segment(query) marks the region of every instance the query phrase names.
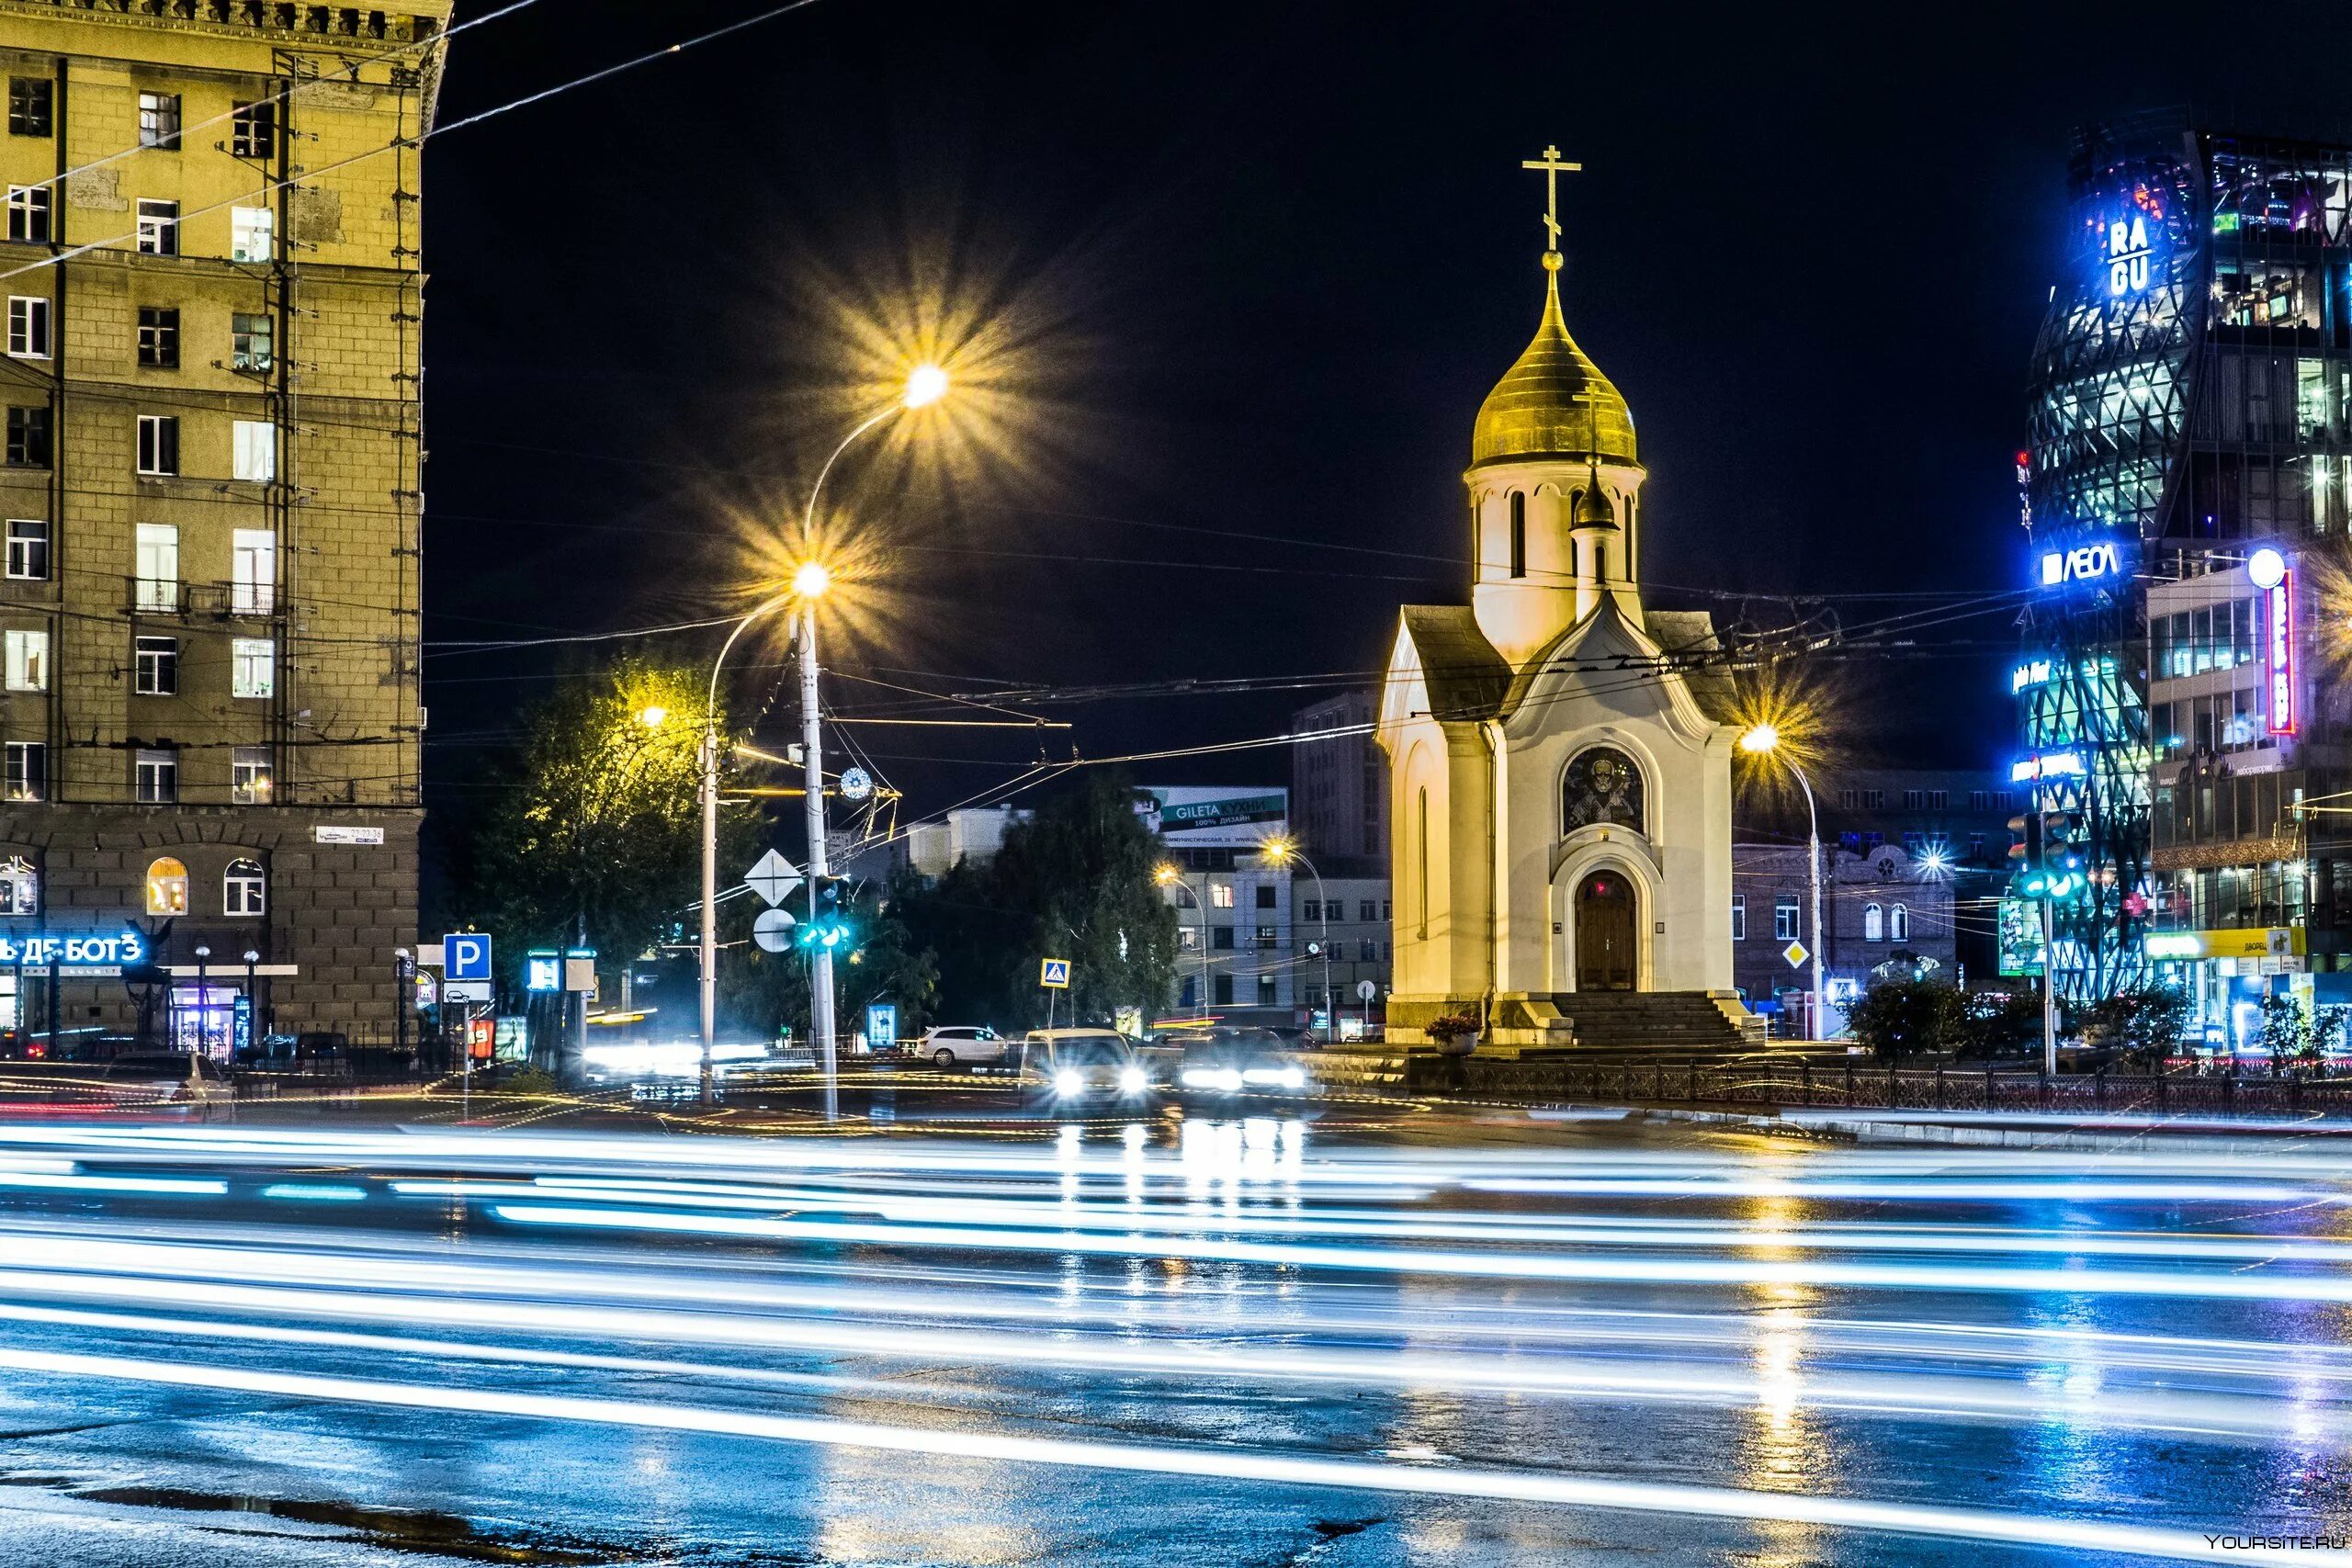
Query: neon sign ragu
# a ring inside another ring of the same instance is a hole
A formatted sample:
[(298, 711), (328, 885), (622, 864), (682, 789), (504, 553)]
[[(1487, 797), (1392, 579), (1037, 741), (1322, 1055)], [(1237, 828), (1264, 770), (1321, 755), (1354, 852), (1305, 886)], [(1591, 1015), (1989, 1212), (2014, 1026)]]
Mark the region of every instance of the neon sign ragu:
[(2145, 289), (2150, 282), (2152, 249), (2145, 212), (2134, 212), (2128, 218), (2108, 222), (2106, 252), (2110, 295), (2118, 297)]

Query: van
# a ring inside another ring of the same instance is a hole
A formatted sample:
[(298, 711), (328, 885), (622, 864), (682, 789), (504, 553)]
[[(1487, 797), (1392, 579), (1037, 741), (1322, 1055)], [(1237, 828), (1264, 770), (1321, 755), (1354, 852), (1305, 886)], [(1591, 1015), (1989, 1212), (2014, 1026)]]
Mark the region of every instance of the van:
[(1023, 1083), (1031, 1093), (1056, 1104), (1092, 1099), (1140, 1100), (1152, 1087), (1152, 1075), (1137, 1056), (1131, 1042), (1114, 1030), (1095, 1028), (1030, 1030), (1022, 1043), (1018, 1070)]

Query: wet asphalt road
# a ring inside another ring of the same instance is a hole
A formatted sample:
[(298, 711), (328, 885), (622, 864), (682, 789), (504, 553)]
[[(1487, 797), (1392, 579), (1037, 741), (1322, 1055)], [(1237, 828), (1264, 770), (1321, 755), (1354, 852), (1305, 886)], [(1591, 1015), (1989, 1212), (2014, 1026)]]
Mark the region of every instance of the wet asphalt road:
[(1263, 1118), (1144, 1113), (1043, 1125), (944, 1102), (901, 1107), (889, 1127), (761, 1139), (371, 1123), (0, 1127), (0, 1562), (96, 1564), (1476, 1563), (1858, 1564), (2248, 1560), (2211, 1533), (2332, 1535), (2352, 1529), (2349, 1170), (2326, 1154), (1888, 1151), (1554, 1117), (1269, 1106)]

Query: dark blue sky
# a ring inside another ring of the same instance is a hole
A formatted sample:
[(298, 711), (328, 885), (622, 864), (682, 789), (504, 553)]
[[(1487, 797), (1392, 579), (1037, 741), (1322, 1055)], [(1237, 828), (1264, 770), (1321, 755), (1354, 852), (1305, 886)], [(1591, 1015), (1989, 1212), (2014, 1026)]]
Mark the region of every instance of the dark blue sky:
[[(742, 570), (724, 511), (775, 507), (842, 422), (844, 366), (828, 308), (850, 278), (882, 294), (941, 257), (964, 294), (997, 300), (1019, 334), (990, 405), (1015, 412), (993, 470), (944, 494), (905, 454), (883, 448), (843, 468), (844, 499), (888, 517), (899, 613), (887, 637), (845, 652), (844, 665), (917, 684), (1059, 683), (1376, 672), (1400, 604), (1464, 594), (1462, 470), (1475, 409), (1535, 325), (1542, 182), (1517, 165), (1554, 141), (1589, 167), (1564, 186), (1569, 326), (1631, 400), (1649, 472), (1645, 566), (1657, 601), (1740, 609), (1711, 595), (1996, 589), (2018, 578), (2009, 453), (2022, 438), (2024, 367), (2057, 259), (2066, 130), (2084, 118), (2191, 100), (2258, 128), (2342, 132), (2341, 53), (2319, 46), (2327, 6), (2274, 8), (2233, 53), (2245, 19), (2221, 6), (1972, 6), (1890, 25), (1885, 8), (1634, 6), (1243, 5), (1126, 6), (822, 0), (790, 17), (435, 141), (427, 162), (428, 635), (439, 640), (636, 626), (706, 613)], [(450, 119), (762, 7), (753, 0), (548, 0), (454, 39), (442, 113)], [(1985, 640), (1912, 662), (1859, 703), (1858, 741), (1883, 761), (1989, 763), (2002, 746), (1997, 618), (1928, 635)], [(432, 658), (433, 779), (457, 786), (551, 666), (535, 655)], [(1301, 693), (1125, 700), (1064, 712), (1092, 755), (1269, 733)], [(937, 731), (865, 734), (920, 808), (982, 788), (997, 770), (916, 759), (1023, 761), (1027, 738)], [(1270, 752), (1151, 774), (1287, 780), (1288, 757)]]

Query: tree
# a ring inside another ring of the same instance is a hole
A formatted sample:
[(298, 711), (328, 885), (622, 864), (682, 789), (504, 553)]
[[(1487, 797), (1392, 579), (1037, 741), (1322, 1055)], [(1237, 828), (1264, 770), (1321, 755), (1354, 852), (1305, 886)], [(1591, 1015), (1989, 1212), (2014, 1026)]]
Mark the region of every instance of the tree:
[(2040, 1046), (2042, 1030), (2042, 1003), (2032, 992), (1984, 992), (1967, 998), (1954, 1044), (1956, 1054), (1963, 1059), (1981, 1060), (2026, 1053)]
[[(843, 910), (853, 939), (835, 954), (836, 1028), (843, 1038), (863, 1027), (865, 1008), (877, 1001), (897, 1004), (900, 1034), (918, 1032), (933, 1019), (939, 964), (935, 952), (917, 940), (903, 916), (904, 897), (917, 889), (910, 878), (886, 887), (865, 883), (854, 890)], [(771, 954), (745, 942), (729, 949), (720, 970), (721, 1010), (766, 1037), (787, 1026), (797, 1042), (810, 1040), (810, 965), (808, 953), (797, 946)]]
[(1849, 1025), (1854, 1036), (1883, 1058), (1949, 1049), (1960, 1039), (1965, 1017), (1960, 991), (1942, 982), (1897, 978), (1873, 984), (1849, 1011)]
[(2120, 992), (2091, 1008), (2086, 1017), (2086, 1035), (2100, 1043), (2115, 1045), (2133, 1065), (2159, 1066), (2175, 1051), (2190, 1017), (2191, 1002), (2183, 993), (2160, 985), (2148, 984)]
[(996, 858), (984, 868), (958, 865), (924, 890), (907, 889), (900, 902), (914, 945), (936, 954), (938, 992), (944, 1015), (1018, 1028), (1043, 1023), (1049, 1001), (1036, 983), (1039, 960), (1049, 955), (1071, 960), (1071, 986), (1053, 1010), (1062, 1021), (1108, 1021), (1122, 1008), (1159, 1009), (1173, 990), (1178, 920), (1153, 880), (1161, 847), (1132, 809), (1132, 788), (1115, 776), (1096, 774), (1072, 792), (1043, 802), (1030, 819), (1011, 828)]
[(2257, 1038), (2263, 1049), (2270, 1055), (2273, 1073), (2282, 1073), (2290, 1063), (2316, 1056), (2316, 1035), (2312, 1021), (2292, 995), (2269, 992), (2261, 1000)]

